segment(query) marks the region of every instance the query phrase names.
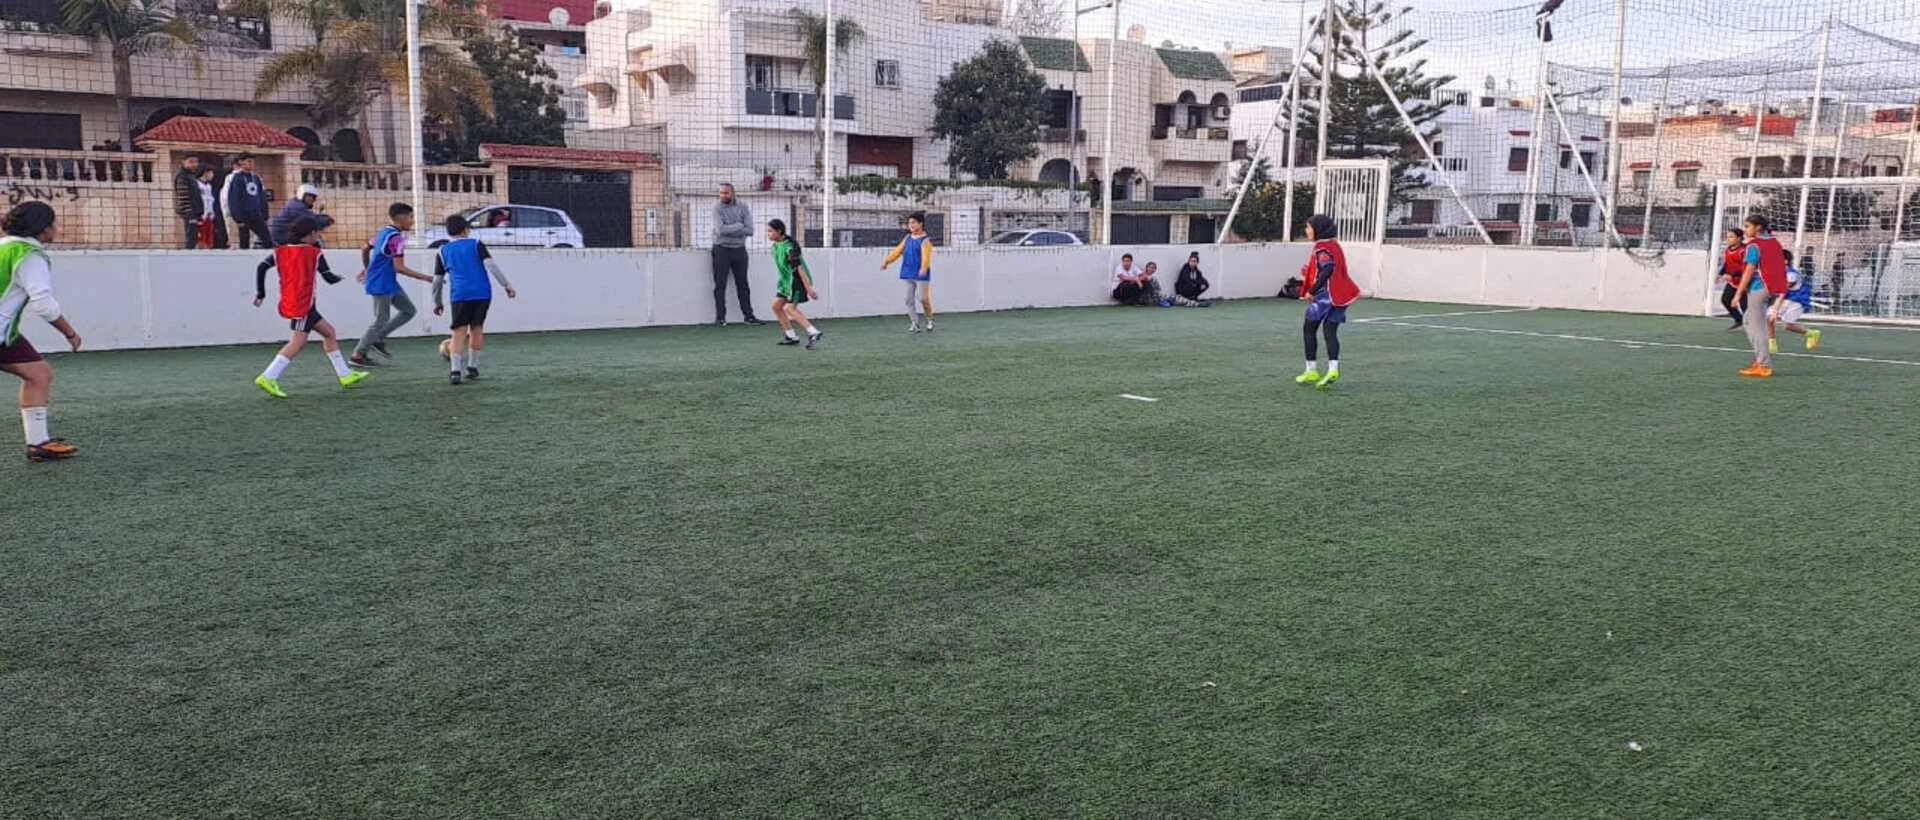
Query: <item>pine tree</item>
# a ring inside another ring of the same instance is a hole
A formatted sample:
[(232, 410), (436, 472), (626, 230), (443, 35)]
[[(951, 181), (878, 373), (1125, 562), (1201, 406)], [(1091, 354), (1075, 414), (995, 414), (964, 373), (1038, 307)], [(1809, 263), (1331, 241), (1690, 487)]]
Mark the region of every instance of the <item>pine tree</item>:
[(1020, 0), (1008, 22), (1008, 28), (1020, 36), (1050, 37), (1058, 35), (1062, 27), (1063, 11), (1063, 0)]
[[(1375, 75), (1382, 76), (1404, 104), (1404, 111), (1429, 142), (1441, 133), (1435, 123), (1446, 106), (1432, 100), (1433, 92), (1456, 79), (1451, 76), (1426, 76), (1426, 61), (1414, 55), (1428, 43), (1401, 22), (1411, 7), (1391, 8), (1381, 0), (1338, 0), (1338, 13), (1333, 18), (1334, 72), (1328, 92), (1328, 157), (1336, 159), (1388, 158), (1392, 163), (1391, 199), (1395, 205), (1410, 201), (1412, 192), (1427, 185), (1414, 171), (1426, 161), (1412, 133)], [(1311, 44), (1305, 72), (1310, 82), (1303, 86), (1301, 139), (1309, 143), (1316, 139), (1320, 113), (1317, 89), (1326, 41), (1323, 33)], [(1325, 32), (1325, 24), (1316, 17), (1314, 31)]]
[[(1287, 186), (1271, 179), (1269, 161), (1263, 157), (1256, 161), (1244, 164), (1236, 174), (1233, 185), (1237, 188), (1250, 172), (1252, 180), (1231, 227), (1232, 233), (1245, 241), (1287, 241), (1286, 210)], [(1297, 183), (1292, 188), (1294, 207), (1294, 227), (1296, 235), (1312, 211), (1315, 187), (1310, 183)]]

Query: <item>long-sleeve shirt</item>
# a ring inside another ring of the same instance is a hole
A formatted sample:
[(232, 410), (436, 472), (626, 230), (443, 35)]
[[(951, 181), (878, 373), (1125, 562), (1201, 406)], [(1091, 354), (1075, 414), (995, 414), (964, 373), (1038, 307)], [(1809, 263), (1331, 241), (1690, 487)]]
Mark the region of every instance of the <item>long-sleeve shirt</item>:
[[(256, 299), (264, 299), (266, 295), (265, 285), (267, 273), (275, 268), (278, 263), (277, 253), (268, 255), (257, 267), (256, 276)], [(320, 255), (317, 260), (315, 270), (329, 285), (337, 284), (343, 279), (332, 273), (324, 255)]]
[(744, 248), (748, 237), (752, 235), (753, 231), (751, 211), (746, 204), (736, 199), (731, 203), (718, 203), (714, 209), (714, 217), (713, 246), (721, 248)]
[(292, 223), (302, 216), (313, 216), (322, 230), (334, 224), (332, 218), (324, 214), (315, 213), (302, 198), (296, 198), (289, 201), (271, 221), (269, 227), (270, 237), (278, 244), (286, 244), (291, 238), (288, 234), (288, 230)]
[(0, 264), (11, 258), (17, 258), (11, 273), (0, 292), (0, 344), (9, 344), (16, 337), (19, 321), (28, 311), (49, 323), (62, 317), (62, 310), (54, 296), (51, 284), (50, 263), (39, 243), (33, 239), (21, 237), (8, 237), (0, 241)]
[(1174, 291), (1179, 295), (1187, 299), (1198, 300), (1210, 288), (1210, 284), (1197, 265), (1187, 264), (1180, 270)]
[(174, 192), (174, 212), (181, 220), (196, 221), (207, 215), (199, 189), (201, 184), (196, 173), (183, 168), (176, 173), (173, 184)]
[(451, 282), (452, 302), (489, 300), (493, 294), (486, 277), (490, 276), (504, 288), (512, 287), (485, 245), (477, 239), (466, 237), (457, 239), (441, 247), (436, 257), (432, 291), (433, 303), (437, 309), (444, 306), (443, 295)]
[(244, 171), (236, 171), (228, 175), (221, 192), (220, 200), (228, 217), (236, 221), (245, 221), (266, 218), (268, 206), (264, 184), (258, 175)]
[(914, 281), (930, 281), (933, 261), (933, 244), (931, 235), (923, 234), (919, 236), (908, 235), (889, 254), (883, 262), (883, 267), (891, 265), (895, 262), (905, 260), (899, 279)]

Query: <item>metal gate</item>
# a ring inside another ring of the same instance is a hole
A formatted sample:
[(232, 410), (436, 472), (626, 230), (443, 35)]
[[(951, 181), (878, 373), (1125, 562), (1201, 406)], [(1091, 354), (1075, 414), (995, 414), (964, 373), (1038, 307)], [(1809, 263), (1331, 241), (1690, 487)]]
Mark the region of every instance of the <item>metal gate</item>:
[(1363, 160), (1327, 160), (1317, 168), (1315, 195), (1315, 211), (1333, 217), (1343, 241), (1352, 242), (1381, 243), (1384, 239), (1391, 188), (1391, 164), (1385, 159)]
[(512, 203), (557, 208), (568, 213), (580, 230), (588, 247), (633, 247), (631, 173), (623, 171), (585, 171), (539, 168), (514, 167), (509, 170), (509, 198)]

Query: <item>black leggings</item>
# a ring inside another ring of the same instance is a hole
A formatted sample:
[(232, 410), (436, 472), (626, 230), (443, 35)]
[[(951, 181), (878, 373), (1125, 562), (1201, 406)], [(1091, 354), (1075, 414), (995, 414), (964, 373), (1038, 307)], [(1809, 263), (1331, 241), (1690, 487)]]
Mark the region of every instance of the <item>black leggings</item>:
[(1721, 303), (1726, 310), (1734, 325), (1741, 325), (1743, 321), (1743, 312), (1739, 306), (1739, 295), (1735, 285), (1730, 283), (1724, 286), (1721, 298)]
[(1338, 335), (1339, 324), (1312, 320), (1307, 320), (1304, 325), (1303, 332), (1306, 360), (1318, 360), (1317, 333), (1325, 333), (1329, 361), (1338, 360), (1340, 356), (1340, 343)]

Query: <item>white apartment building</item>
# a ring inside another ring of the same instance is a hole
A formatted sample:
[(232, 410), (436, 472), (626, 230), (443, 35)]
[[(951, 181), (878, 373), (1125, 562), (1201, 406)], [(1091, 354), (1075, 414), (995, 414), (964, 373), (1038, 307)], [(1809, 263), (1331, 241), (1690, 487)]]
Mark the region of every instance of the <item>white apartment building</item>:
[[(1516, 242), (1521, 231), (1534, 143), (1535, 100), (1477, 91), (1446, 89), (1435, 92), (1435, 100), (1448, 106), (1435, 123), (1439, 130), (1431, 142), (1441, 170), (1463, 196), (1496, 242)], [(1570, 102), (1562, 101), (1566, 130), (1549, 109), (1544, 117), (1535, 212), (1539, 244), (1589, 244), (1605, 227), (1595, 190), (1608, 192), (1605, 117), (1576, 110)], [(1432, 184), (1389, 217), (1395, 233), (1460, 234), (1472, 232), (1471, 221), (1429, 163), (1424, 173)]]

